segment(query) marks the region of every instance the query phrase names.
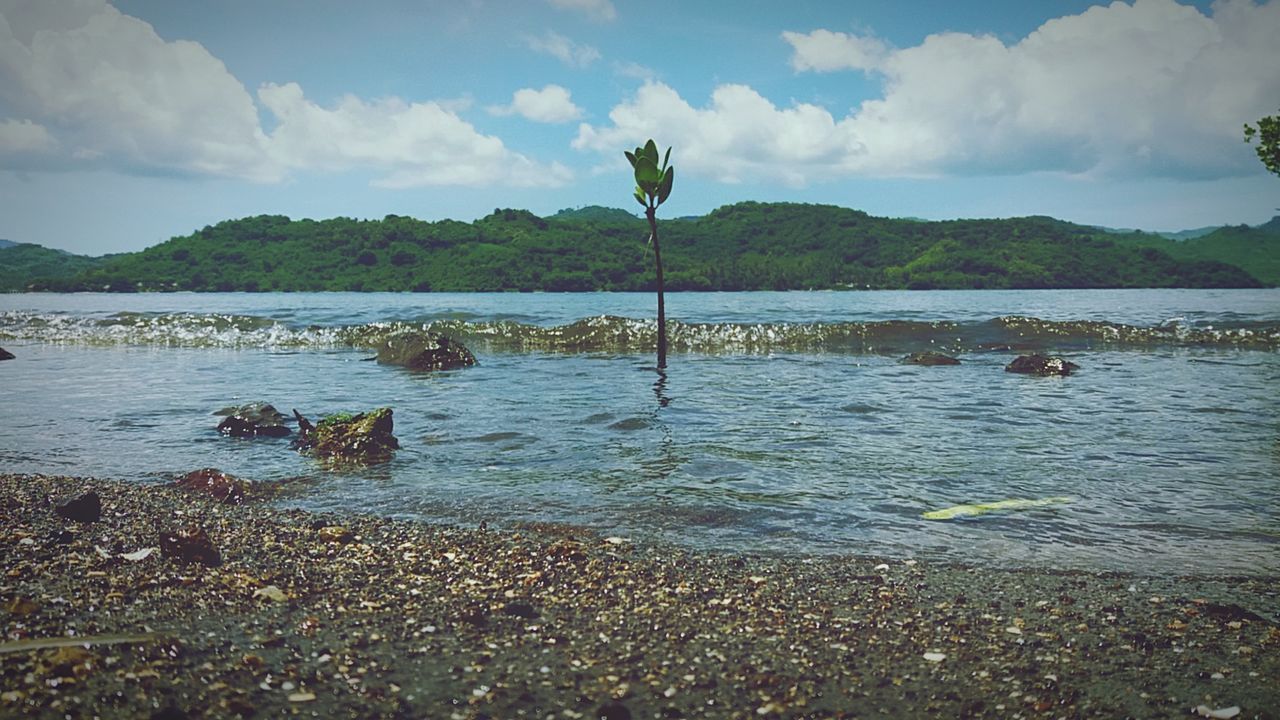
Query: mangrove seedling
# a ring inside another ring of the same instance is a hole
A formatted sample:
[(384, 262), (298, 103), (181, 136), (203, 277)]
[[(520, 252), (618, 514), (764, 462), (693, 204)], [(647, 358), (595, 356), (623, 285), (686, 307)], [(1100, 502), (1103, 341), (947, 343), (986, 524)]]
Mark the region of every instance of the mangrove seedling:
[(655, 211), (671, 194), (675, 167), (667, 165), (672, 151), (669, 146), (659, 166), (658, 147), (651, 138), (643, 147), (637, 147), (634, 152), (623, 151), (633, 168), (636, 185), (633, 196), (644, 207), (650, 230), (649, 240), (654, 250), (657, 286), (658, 368), (666, 368), (667, 340), (666, 333), (663, 272)]

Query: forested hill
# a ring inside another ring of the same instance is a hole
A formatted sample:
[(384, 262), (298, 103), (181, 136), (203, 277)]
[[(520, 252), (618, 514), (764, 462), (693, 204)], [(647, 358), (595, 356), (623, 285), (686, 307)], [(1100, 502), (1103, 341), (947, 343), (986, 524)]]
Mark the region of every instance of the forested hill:
[[(644, 220), (619, 209), (587, 208), (541, 218), (522, 210), (499, 210), (472, 223), (452, 221), (426, 222), (396, 215), (368, 222), (342, 218), (319, 221), (260, 216), (225, 222), (135, 253), (113, 257), (73, 278), (35, 281), (37, 289), (252, 291), (375, 290), (398, 291), (531, 291), (648, 290), (653, 288), (653, 261)], [(1253, 287), (1260, 282), (1243, 269), (1211, 259), (1171, 257), (1163, 248), (1143, 247), (1125, 237), (1044, 217), (928, 222), (877, 218), (855, 210), (829, 206), (746, 202), (721, 208), (703, 217), (659, 222), (668, 290), (729, 290), (838, 288)]]
[(110, 258), (93, 258), (77, 255), (32, 244), (21, 244), (11, 243), (7, 245), (0, 244), (0, 292), (23, 290), (33, 283), (68, 282), (90, 269), (98, 266)]
[(1208, 234), (1184, 240), (1175, 240), (1148, 233), (1133, 233), (1116, 239), (1122, 245), (1157, 249), (1177, 259), (1190, 260), (1215, 260), (1246, 268), (1252, 275), (1265, 284), (1273, 286), (1280, 285), (1280, 215), (1267, 223), (1256, 227), (1244, 225), (1221, 227)]

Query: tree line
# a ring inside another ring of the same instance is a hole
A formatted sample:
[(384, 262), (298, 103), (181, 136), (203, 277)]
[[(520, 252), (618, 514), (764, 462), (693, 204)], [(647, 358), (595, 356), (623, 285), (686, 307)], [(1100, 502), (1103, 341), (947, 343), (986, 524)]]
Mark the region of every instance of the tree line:
[[(663, 222), (662, 249), (667, 290), (733, 291), (746, 290), (1188, 287), (1255, 287), (1280, 281), (1270, 270), (1280, 257), (1280, 233), (1227, 228), (1181, 244), (1145, 234), (1115, 235), (1047, 217), (929, 222), (874, 217), (858, 210), (822, 205), (744, 202), (723, 207), (707, 215)], [(647, 221), (620, 209), (589, 207), (542, 218), (524, 210), (503, 209), (470, 223), (447, 220), (428, 222), (392, 214), (378, 221), (341, 218), (316, 220), (264, 215), (222, 222), (137, 252), (107, 257), (62, 271), (33, 267), (16, 289), (67, 291), (654, 291), (655, 282)], [(1247, 252), (1230, 251), (1234, 265), (1213, 250), (1216, 236), (1225, 231), (1246, 237)], [(7, 248), (0, 250), (0, 270), (7, 264)]]

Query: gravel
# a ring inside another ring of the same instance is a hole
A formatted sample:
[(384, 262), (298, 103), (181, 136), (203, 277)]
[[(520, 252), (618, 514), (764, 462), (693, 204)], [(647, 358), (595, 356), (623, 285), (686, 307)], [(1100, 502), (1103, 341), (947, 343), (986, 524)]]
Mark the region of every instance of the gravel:
[[(135, 718), (255, 717), (460, 718), (1065, 717), (1280, 717), (1280, 577), (1159, 577), (982, 568), (860, 557), (764, 556), (704, 553), (604, 536), (582, 526), (534, 525), (495, 530), (452, 527), (358, 515), (320, 515), (278, 507), (265, 487), (254, 485), (239, 505), (173, 486), (56, 476), (0, 475), (0, 620), (0, 717)], [(91, 492), (100, 496), (101, 518), (86, 522), (61, 516), (54, 509)], [(179, 544), (177, 538), (206, 538), (208, 549)]]

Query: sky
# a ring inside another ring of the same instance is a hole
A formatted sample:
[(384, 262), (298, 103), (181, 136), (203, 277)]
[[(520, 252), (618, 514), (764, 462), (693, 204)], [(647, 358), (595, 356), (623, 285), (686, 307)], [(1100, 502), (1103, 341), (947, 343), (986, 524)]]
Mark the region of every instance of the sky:
[(890, 3), (865, 0), (363, 0), (0, 0), (0, 237), (91, 255), (138, 250), (221, 221), (265, 213), (312, 218), (405, 216), (469, 221), (501, 208), (526, 208), (541, 216), (592, 204), (639, 210), (624, 152), (649, 139), (673, 148), (674, 190), (658, 217), (700, 215), (745, 200), (835, 204), (882, 216), (939, 219), (1048, 215), (1079, 223), (1160, 231), (1267, 221), (1280, 208), (1280, 178), (1267, 173), (1242, 135), (1243, 125), (1280, 110), (1280, 0), (1135, 0), (1100, 5), (1083, 0), (902, 0)]

